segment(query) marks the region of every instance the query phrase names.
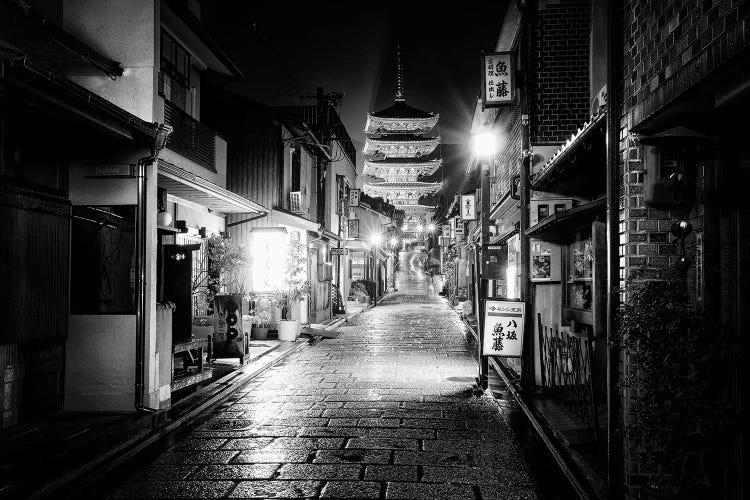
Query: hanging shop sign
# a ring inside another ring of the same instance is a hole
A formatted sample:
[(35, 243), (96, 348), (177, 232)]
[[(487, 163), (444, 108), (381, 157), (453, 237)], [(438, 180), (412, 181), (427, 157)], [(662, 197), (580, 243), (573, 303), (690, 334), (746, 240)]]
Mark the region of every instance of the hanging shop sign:
[(506, 105), (513, 103), (514, 86), (513, 76), (512, 57), (512, 52), (498, 52), (494, 53), (485, 53), (482, 57), (482, 103), (483, 107), (494, 107)]
[(481, 355), (513, 357), (520, 357), (522, 352), (525, 314), (525, 303), (517, 301), (487, 300), (485, 304), (484, 329), (484, 338)]
[(331, 256), (339, 256), (348, 255), (348, 249), (346, 248), (337, 248), (333, 247), (335, 248), (331, 248), (330, 252)]
[(464, 234), (464, 230), (463, 221), (461, 217), (455, 217), (453, 220), (454, 226), (454, 230), (455, 234), (460, 235)]
[(348, 238), (353, 239), (359, 239), (359, 219), (352, 219), (347, 221), (348, 227)]
[(445, 224), (447, 225), (442, 225), (442, 237), (448, 239), (450, 239), (451, 233), (450, 229), (450, 225)]
[(473, 194), (467, 195), (461, 195), (461, 219), (465, 221), (477, 220), (476, 207), (476, 200)]
[(359, 189), (351, 189), (349, 192), (349, 206), (352, 207), (358, 207), (359, 205), (361, 190)]

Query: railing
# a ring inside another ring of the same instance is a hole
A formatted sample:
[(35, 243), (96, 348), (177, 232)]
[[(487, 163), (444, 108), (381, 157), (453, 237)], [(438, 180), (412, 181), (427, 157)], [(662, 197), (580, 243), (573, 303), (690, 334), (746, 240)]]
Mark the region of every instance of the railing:
[(165, 99), (164, 119), (166, 124), (172, 126), (173, 130), (167, 141), (166, 146), (190, 160), (216, 173), (216, 133), (196, 120), (169, 101)]
[(300, 214), (304, 213), (302, 202), (303, 202), (302, 193), (298, 191), (289, 193), (290, 203), (290, 211), (293, 213)]
[(595, 399), (595, 384), (592, 375), (593, 356), (592, 349), (592, 333), (584, 334), (569, 333), (545, 326), (541, 323), (541, 315), (538, 313), (539, 341), (542, 386), (544, 391), (555, 398), (591, 428), (594, 434), (594, 439), (598, 439), (598, 410)]

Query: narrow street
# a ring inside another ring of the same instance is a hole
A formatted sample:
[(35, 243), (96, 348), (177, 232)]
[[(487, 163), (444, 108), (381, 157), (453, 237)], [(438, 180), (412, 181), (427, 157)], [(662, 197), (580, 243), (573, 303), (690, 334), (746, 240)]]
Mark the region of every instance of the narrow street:
[(464, 340), (461, 322), (432, 287), (422, 268), (423, 254), (402, 252), (396, 292), (340, 329), (341, 335), (305, 349), (235, 392), (231, 400), (218, 407), (208, 420), (115, 488), (110, 498), (157, 497), (458, 499), (537, 498), (525, 461), (496, 401), (488, 395), (473, 397), (471, 388), (477, 365)]

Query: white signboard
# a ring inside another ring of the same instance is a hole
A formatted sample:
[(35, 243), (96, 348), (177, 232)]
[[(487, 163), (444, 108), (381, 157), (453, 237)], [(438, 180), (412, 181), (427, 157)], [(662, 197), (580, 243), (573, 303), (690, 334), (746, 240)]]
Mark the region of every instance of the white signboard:
[(349, 206), (352, 207), (358, 207), (359, 205), (360, 195), (361, 191), (358, 189), (351, 189), (349, 192)]
[(485, 303), (484, 330), (484, 339), (482, 349), (482, 355), (513, 357), (521, 357), (523, 340), (524, 333), (525, 303), (517, 301), (488, 300)]
[(347, 234), (349, 239), (355, 239), (359, 238), (359, 219), (352, 219), (348, 221), (348, 232)]
[(471, 195), (461, 195), (460, 207), (461, 219), (465, 221), (470, 220), (477, 220), (476, 207), (476, 202), (475, 197), (472, 193)]
[(448, 239), (450, 239), (451, 233), (450, 229), (450, 225), (446, 225), (448, 224), (442, 226), (442, 237)]
[(483, 54), (482, 61), (483, 65), (482, 72), (483, 89), (482, 90), (482, 101), (484, 107), (500, 106), (513, 103), (513, 99), (514, 87), (512, 65), (512, 52), (500, 52)]
[(455, 234), (459, 235), (463, 235), (464, 229), (462, 218), (458, 217), (453, 218), (454, 224), (454, 230)]

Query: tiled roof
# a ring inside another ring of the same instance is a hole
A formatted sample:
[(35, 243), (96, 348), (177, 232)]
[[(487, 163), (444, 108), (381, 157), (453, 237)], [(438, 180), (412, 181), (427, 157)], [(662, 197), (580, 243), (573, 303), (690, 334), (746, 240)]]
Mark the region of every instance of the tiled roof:
[(371, 113), (371, 116), (379, 118), (413, 119), (430, 118), (434, 116), (434, 113), (425, 112), (408, 105), (402, 101), (396, 101), (393, 105), (380, 111)]

